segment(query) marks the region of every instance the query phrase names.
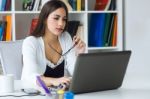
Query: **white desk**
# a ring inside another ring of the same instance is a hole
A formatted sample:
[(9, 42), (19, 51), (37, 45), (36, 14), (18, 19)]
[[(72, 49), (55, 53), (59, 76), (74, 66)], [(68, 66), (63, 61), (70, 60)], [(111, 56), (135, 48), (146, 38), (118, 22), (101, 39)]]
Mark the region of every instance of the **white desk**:
[[(137, 78), (132, 77), (128, 77), (126, 80), (126, 77), (123, 83), (122, 87), (116, 90), (104, 91), (91, 93), (81, 94), (75, 95), (75, 99), (150, 99), (150, 78), (143, 76), (139, 77), (138, 75)], [(24, 97), (0, 97), (0, 99), (28, 99), (50, 99), (52, 98), (48, 98), (44, 96), (28, 96)], [(16, 89), (17, 88), (22, 87), (18, 84), (15, 84)], [(20, 94), (19, 92), (18, 94)]]

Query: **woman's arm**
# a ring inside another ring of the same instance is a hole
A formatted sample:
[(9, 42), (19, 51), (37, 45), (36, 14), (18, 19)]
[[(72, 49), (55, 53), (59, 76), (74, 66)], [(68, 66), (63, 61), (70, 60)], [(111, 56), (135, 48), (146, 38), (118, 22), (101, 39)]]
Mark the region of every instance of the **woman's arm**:
[(67, 33), (66, 32), (65, 38), (65, 42), (67, 46), (66, 45), (66, 50), (70, 49), (74, 44), (76, 44), (74, 48), (70, 50), (70, 52), (68, 54), (67, 53), (65, 58), (66, 62), (66, 66), (65, 66), (68, 71), (69, 71), (70, 75), (71, 76), (72, 76), (74, 71), (74, 67), (77, 55), (81, 53), (85, 53), (85, 44), (79, 37), (75, 36), (74, 35), (73, 42), (71, 36)]
[[(37, 62), (38, 61), (37, 58), (38, 60), (37, 55), (37, 49), (39, 45), (38, 41), (36, 40), (38, 39), (32, 36), (29, 37), (27, 37), (24, 41), (22, 46), (23, 62), (23, 67), (21, 80), (23, 81), (25, 86), (27, 87), (36, 88), (36, 76), (38, 75), (42, 75), (42, 74), (44, 70), (45, 69), (40, 66), (42, 65)], [(39, 51), (39, 54), (43, 53), (41, 52), (43, 51)]]

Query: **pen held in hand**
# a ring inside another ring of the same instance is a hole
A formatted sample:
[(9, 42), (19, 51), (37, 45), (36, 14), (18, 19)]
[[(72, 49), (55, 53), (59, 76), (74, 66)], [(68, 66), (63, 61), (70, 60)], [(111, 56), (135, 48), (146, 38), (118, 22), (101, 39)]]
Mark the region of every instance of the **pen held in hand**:
[(71, 51), (77, 44), (77, 43), (76, 41), (74, 45), (73, 43), (73, 46), (66, 52), (61, 56), (65, 56), (69, 51), (70, 53), (70, 49)]

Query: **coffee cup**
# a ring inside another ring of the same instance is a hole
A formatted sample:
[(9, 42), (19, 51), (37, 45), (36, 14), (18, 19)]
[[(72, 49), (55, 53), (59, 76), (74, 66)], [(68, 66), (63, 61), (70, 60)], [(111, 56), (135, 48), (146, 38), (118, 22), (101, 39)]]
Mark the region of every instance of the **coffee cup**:
[(9, 93), (14, 92), (14, 75), (12, 74), (9, 74), (5, 75), (0, 75), (0, 92), (5, 93)]

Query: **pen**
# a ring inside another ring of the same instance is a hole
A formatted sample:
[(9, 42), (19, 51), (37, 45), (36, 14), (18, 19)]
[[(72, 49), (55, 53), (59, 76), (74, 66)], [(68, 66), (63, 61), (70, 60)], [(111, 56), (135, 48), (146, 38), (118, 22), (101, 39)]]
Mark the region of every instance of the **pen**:
[(69, 51), (70, 53), (70, 49), (71, 51), (77, 44), (77, 43), (76, 41), (74, 45), (73, 43), (73, 46), (66, 52), (61, 56), (65, 56)]
[(40, 76), (36, 76), (36, 78), (38, 83), (44, 90), (47, 95), (51, 95), (51, 93), (49, 89), (48, 88), (41, 79)]

